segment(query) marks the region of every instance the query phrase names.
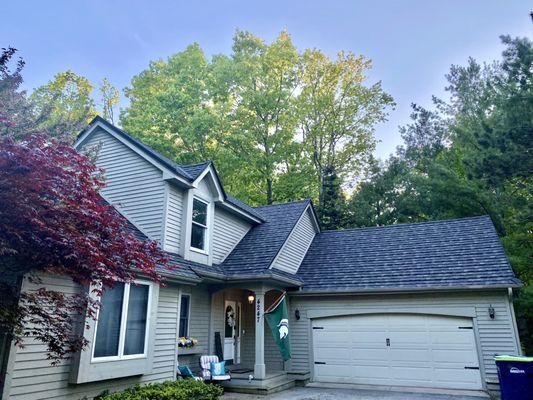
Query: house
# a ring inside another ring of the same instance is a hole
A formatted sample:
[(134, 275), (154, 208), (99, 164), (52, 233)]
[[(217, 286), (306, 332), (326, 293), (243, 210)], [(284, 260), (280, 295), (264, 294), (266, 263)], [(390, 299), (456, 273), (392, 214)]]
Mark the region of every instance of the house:
[[(200, 355), (220, 352), (234, 371), (230, 385), (239, 390), (254, 389), (259, 392), (287, 387), (299, 381), (455, 389), (487, 390), (498, 386), (494, 354), (521, 354), (512, 301), (512, 290), (522, 284), (514, 276), (489, 217), (483, 217), (338, 231), (321, 231), (310, 200), (253, 208), (226, 193), (213, 163), (178, 165), (97, 116), (78, 138), (76, 145), (80, 152), (98, 146), (97, 164), (105, 169), (107, 186), (101, 194), (127, 218), (137, 235), (157, 240), (169, 256), (176, 269), (161, 271), (166, 279), (165, 287), (140, 278), (139, 285), (118, 285), (104, 294), (102, 312), (84, 333), (91, 344), (73, 359), (51, 367), (42, 344), (30, 341), (24, 349), (13, 347), (10, 352), (3, 399), (69, 399), (90, 398), (106, 390), (118, 390), (139, 383), (175, 379), (178, 362), (197, 369)], [(286, 290), (288, 297), (292, 359), (284, 363), (261, 314)], [(82, 290), (65, 277), (43, 275), (43, 284), (50, 289), (72, 292)], [(189, 348), (177, 348), (178, 337), (195, 337), (199, 343)], [(25, 280), (22, 290), (34, 290), (36, 285)]]

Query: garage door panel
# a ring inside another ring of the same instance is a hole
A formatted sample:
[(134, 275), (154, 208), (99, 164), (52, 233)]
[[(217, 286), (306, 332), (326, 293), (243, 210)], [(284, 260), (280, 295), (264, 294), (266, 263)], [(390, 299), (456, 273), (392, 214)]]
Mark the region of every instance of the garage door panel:
[(416, 367), (412, 366), (400, 367), (399, 366), (391, 368), (391, 377), (394, 381), (399, 382), (403, 381), (412, 383), (415, 382), (432, 382), (432, 370), (428, 368), (422, 367)]
[(477, 354), (470, 350), (433, 350), (433, 358), (435, 362), (442, 363), (460, 363), (464, 366), (471, 365), (477, 366), (478, 362)]
[(401, 349), (391, 348), (389, 352), (390, 356), (390, 360), (393, 362), (398, 361), (403, 361), (416, 362), (418, 361), (426, 363), (427, 361), (431, 359), (431, 351), (428, 349), (409, 349), (405, 350)]
[(351, 361), (353, 358), (350, 351), (348, 351), (344, 348), (339, 346), (340, 347), (332, 348), (334, 347), (322, 348), (316, 349), (314, 353), (316, 360), (324, 361), (335, 360), (341, 361), (342, 360)]
[(458, 329), (455, 331), (450, 331), (446, 332), (442, 331), (438, 332), (430, 332), (431, 343), (436, 344), (445, 343), (446, 345), (455, 344), (460, 344), (470, 346), (472, 343), (472, 330), (462, 330)]
[(331, 344), (338, 343), (345, 343), (346, 339), (350, 337), (350, 332), (341, 332), (326, 330), (315, 330), (315, 337), (319, 340), (323, 342)]
[(412, 345), (417, 346), (426, 345), (430, 342), (426, 331), (416, 331), (390, 331), (389, 334), (390, 341), (396, 346), (408, 346)]
[[(372, 345), (377, 345), (381, 346), (386, 343), (387, 333), (385, 332), (370, 332), (354, 331), (349, 339), (350, 340), (355, 343), (357, 343), (357, 346), (360, 347)], [(345, 341), (348, 339), (344, 336), (343, 339)]]
[(440, 316), (399, 314), (376, 314), (314, 320), (313, 326), (319, 326), (323, 329), (313, 330), (314, 361), (321, 363), (314, 366), (314, 377), (315, 381), (366, 384), (471, 389), (481, 389), (481, 380), (479, 370), (464, 367), (478, 367), (478, 359), (473, 330), (467, 328), (472, 326), (471, 319)]
[(388, 361), (388, 354), (387, 350), (381, 347), (377, 348), (359, 349), (355, 349), (350, 352), (352, 358), (354, 362), (358, 361), (371, 360), (380, 361), (380, 360), (384, 361)]
[(453, 369), (441, 368), (437, 368), (434, 373), (437, 380), (441, 382), (447, 382), (451, 384), (456, 383), (461, 384), (461, 388), (465, 388), (469, 387), (473, 384), (478, 380), (479, 372), (478, 370), (464, 370), (462, 374), (458, 375)]

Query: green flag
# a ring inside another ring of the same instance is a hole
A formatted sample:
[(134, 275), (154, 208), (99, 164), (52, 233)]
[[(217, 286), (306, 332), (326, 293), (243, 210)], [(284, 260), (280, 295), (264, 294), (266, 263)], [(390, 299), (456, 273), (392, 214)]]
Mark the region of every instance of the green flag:
[(280, 349), (281, 356), (285, 362), (291, 358), (289, 327), (289, 323), (287, 305), (285, 295), (284, 295), (274, 308), (267, 312), (265, 312), (265, 318), (270, 328), (275, 341)]

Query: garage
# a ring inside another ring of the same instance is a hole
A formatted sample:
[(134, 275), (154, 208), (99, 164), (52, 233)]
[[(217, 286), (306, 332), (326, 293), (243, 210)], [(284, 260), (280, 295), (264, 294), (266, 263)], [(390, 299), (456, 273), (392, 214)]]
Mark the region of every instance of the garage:
[(313, 319), (312, 326), (313, 366), (313, 380), (318, 382), (400, 386), (461, 389), (481, 389), (482, 385), (472, 319), (468, 318), (418, 314), (369, 314)]

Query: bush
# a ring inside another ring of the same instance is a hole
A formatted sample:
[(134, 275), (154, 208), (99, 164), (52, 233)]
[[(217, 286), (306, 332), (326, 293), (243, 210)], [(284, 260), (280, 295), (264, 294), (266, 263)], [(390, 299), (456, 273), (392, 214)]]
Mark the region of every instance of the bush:
[(222, 395), (223, 391), (221, 387), (204, 383), (190, 379), (186, 380), (172, 381), (168, 381), (161, 383), (154, 383), (141, 386), (139, 385), (121, 392), (114, 393), (102, 396), (101, 400), (217, 400)]

